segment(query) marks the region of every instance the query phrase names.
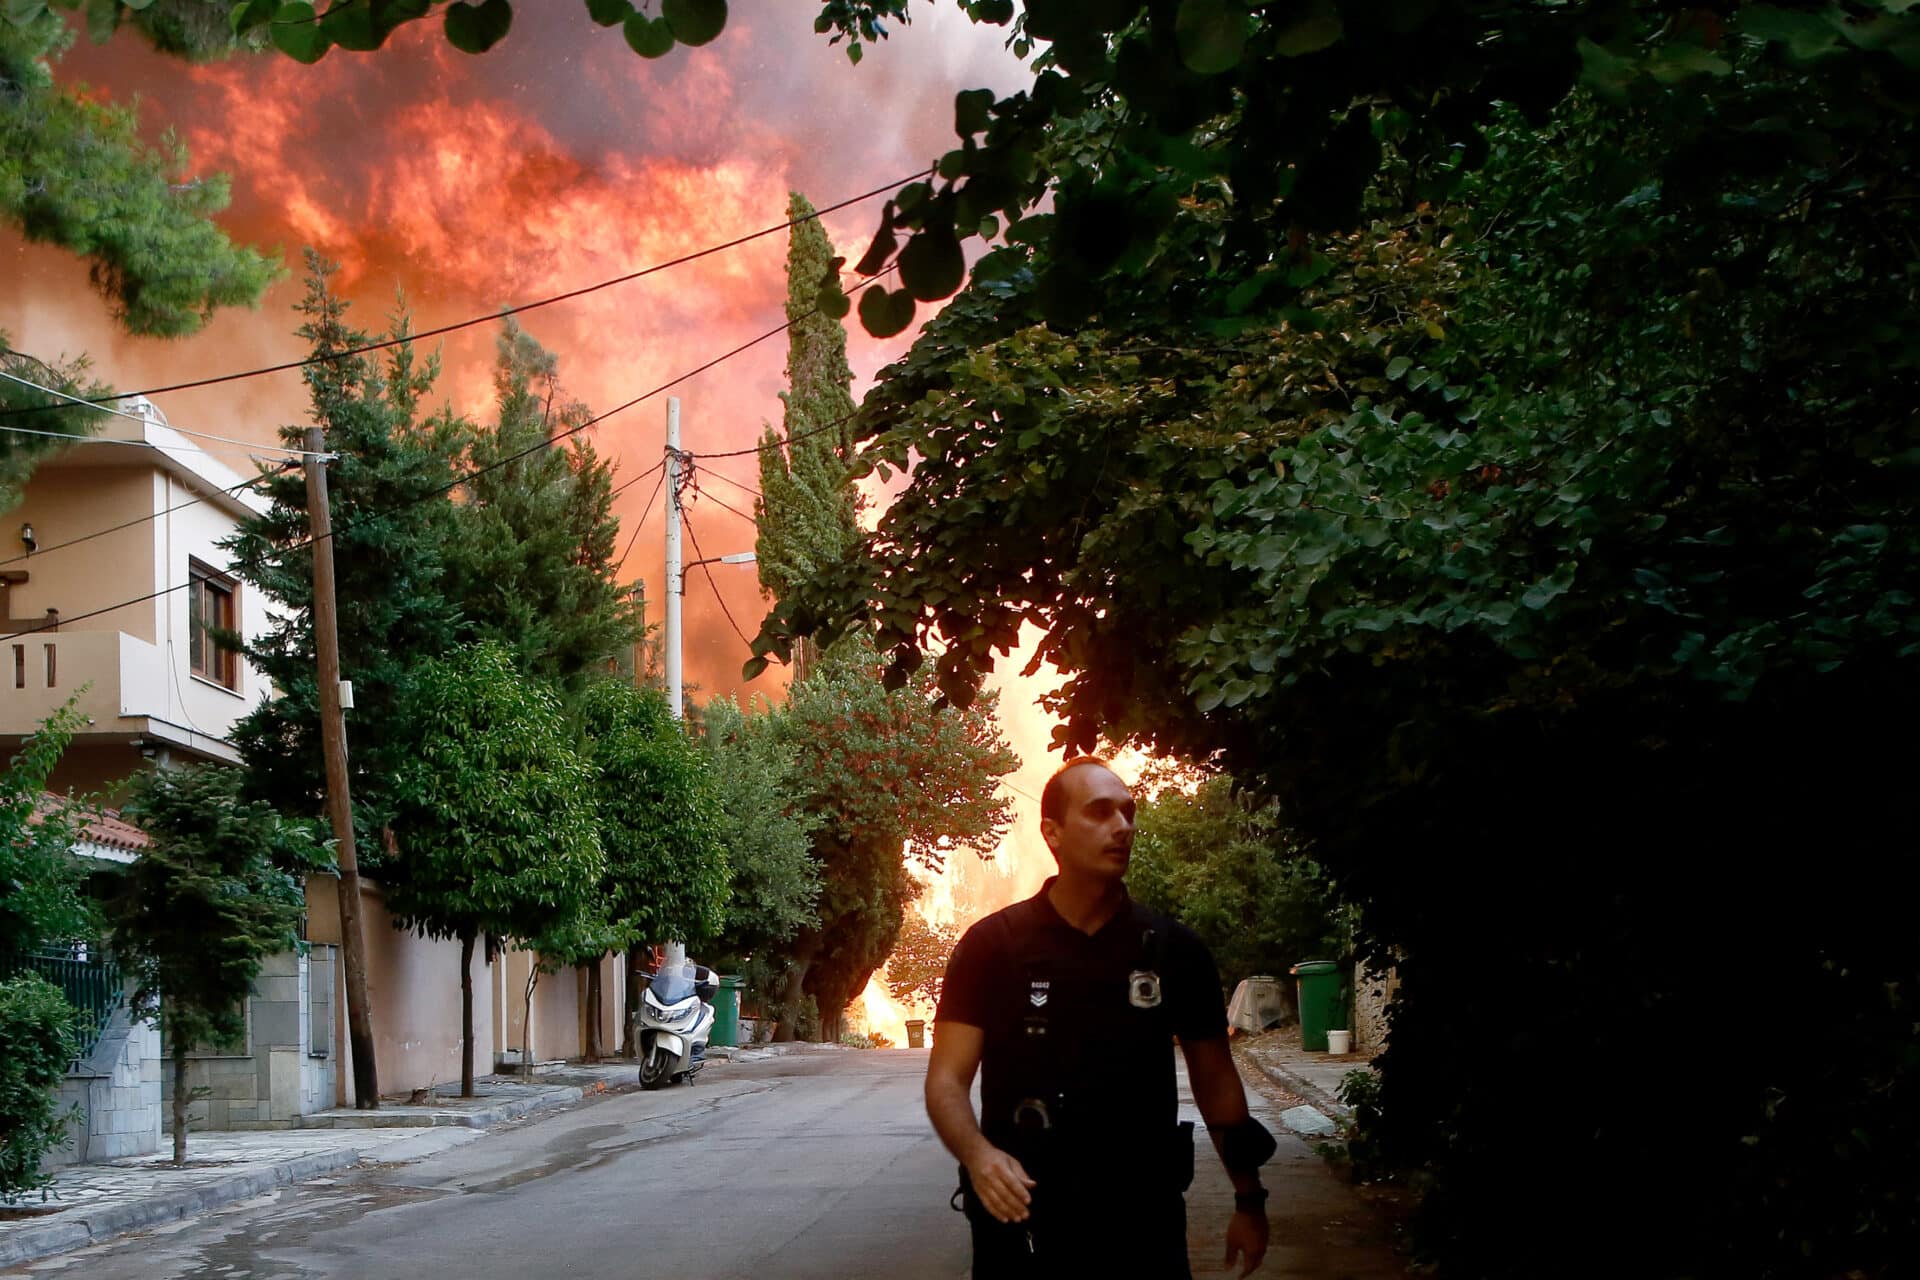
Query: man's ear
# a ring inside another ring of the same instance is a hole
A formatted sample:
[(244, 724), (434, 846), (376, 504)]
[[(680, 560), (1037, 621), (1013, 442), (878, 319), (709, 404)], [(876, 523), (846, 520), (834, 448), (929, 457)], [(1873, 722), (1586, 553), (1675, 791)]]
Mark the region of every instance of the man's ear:
[(1040, 828), (1042, 836), (1050, 851), (1054, 852), (1057, 856), (1060, 838), (1062, 833), (1060, 824), (1053, 819), (1043, 817), (1040, 821)]

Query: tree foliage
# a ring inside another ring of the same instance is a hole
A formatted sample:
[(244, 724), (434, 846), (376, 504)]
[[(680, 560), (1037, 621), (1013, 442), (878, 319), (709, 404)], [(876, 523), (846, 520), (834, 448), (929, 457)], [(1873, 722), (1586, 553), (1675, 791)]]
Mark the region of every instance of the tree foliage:
[(254, 304), (278, 272), (277, 262), (231, 242), (212, 220), (230, 199), (225, 176), (193, 176), (184, 148), (169, 135), (157, 147), (140, 140), (133, 111), (57, 85), (50, 68), (72, 40), (61, 17), (38, 4), (10, 5), (0, 20), (0, 214), (33, 240), (56, 244), (88, 260), (92, 281), (129, 333), (174, 337), (198, 331), (217, 307)]
[(460, 940), (463, 1037), (462, 1095), (473, 1093), (473, 1012), (471, 966), (475, 942), (484, 935), (491, 947), (512, 938), (532, 947), (542, 941), (568, 957), (589, 951), (589, 937), (600, 929), (599, 885), (606, 863), (595, 819), (592, 772), (577, 750), (553, 691), (520, 675), (503, 646), (479, 643), (426, 663), (408, 689), (403, 711), (407, 732), (394, 779), (396, 845), (381, 868), (389, 907), (404, 928)]
[(885, 984), (893, 998), (913, 1006), (935, 1006), (939, 1002), (946, 967), (958, 938), (958, 933), (953, 927), (929, 924), (916, 910), (905, 914), (896, 942), (886, 961)]
[[(336, 458), (328, 464), (342, 675), (355, 683), (355, 707), (348, 719), (354, 815), (370, 871), (377, 870), (381, 828), (391, 822), (396, 804), (392, 783), (407, 760), (407, 697), (421, 664), (449, 652), (459, 640), (460, 609), (448, 594), (447, 550), (456, 540), (456, 514), (445, 497), (453, 464), (452, 430), (418, 423), (418, 406), (438, 375), (437, 360), (417, 364), (409, 343), (390, 349), (382, 362), (339, 354), (370, 339), (346, 319), (350, 304), (331, 288), (335, 266), (309, 253), (300, 331), (323, 360), (305, 368), (314, 418)], [(246, 761), (250, 790), (289, 813), (319, 813), (324, 783), (312, 618), (311, 530), (304, 479), (290, 472), (264, 482), (271, 509), (244, 521), (230, 545), (237, 575), (281, 608), (274, 623), (247, 643), (247, 659), (272, 682), (275, 693), (238, 723), (233, 736)], [(304, 446), (302, 428), (286, 427), (281, 438), (290, 445)], [(407, 332), (404, 311), (394, 320), (395, 337)]]
[(804, 992), (815, 997), (825, 1038), (837, 1040), (842, 1012), (894, 949), (906, 905), (919, 891), (903, 865), (907, 856), (937, 869), (950, 851), (990, 855), (1008, 827), (1008, 807), (996, 781), (1019, 765), (993, 720), (994, 699), (985, 697), (968, 709), (942, 705), (925, 681), (886, 690), (872, 651), (854, 639), (826, 652), (808, 679), (791, 687), (784, 726), (799, 778), (805, 781), (804, 809), (819, 819), (813, 847), (822, 882), (818, 927), (801, 931), (788, 954), (795, 960), (789, 1002)]
[(1127, 882), (1130, 894), (1149, 906), (1169, 912), (1196, 931), (1210, 949), (1228, 986), (1256, 974), (1285, 975), (1291, 964), (1310, 959), (1342, 959), (1352, 951), (1351, 923), (1318, 865), (1299, 853), (1275, 806), (1236, 791), (1231, 777), (1219, 775), (1208, 778), (1196, 789), (1164, 788), (1141, 805)]
[(84, 358), (51, 362), (13, 350), (7, 331), (0, 332), (0, 423), (23, 430), (0, 433), (0, 512), (12, 510), (22, 499), (26, 484), (40, 458), (65, 447), (64, 437), (82, 437), (97, 429), (107, 416), (101, 411), (74, 404), (70, 397), (97, 397), (109, 394), (110, 388), (88, 376), (89, 362)]
[(497, 644), (467, 646), (426, 665), (407, 697), (405, 760), (393, 782), (400, 801), (395, 826), (403, 842), (390, 874), (388, 900), (396, 918), (430, 936), (528, 938), (576, 914), (597, 885), (606, 861), (595, 828), (591, 771), (577, 752), (552, 691), (519, 675), (509, 655)]
[(47, 796), (47, 784), (59, 760), (84, 720), (69, 702), (42, 722), (0, 773), (0, 952), (28, 952), (43, 946), (92, 938), (99, 924), (94, 905), (85, 892), (86, 872), (71, 851), (80, 837), (81, 815), (70, 803), (58, 802), (37, 817), (36, 809)]
[[(79, 813), (63, 802), (35, 817), (51, 774), (82, 720), (70, 702), (45, 720), (0, 771), (0, 954), (30, 952), (47, 945), (90, 939), (99, 931), (97, 909), (85, 892), (85, 872), (71, 851), (80, 834)], [(78, 1047), (76, 1013), (59, 989), (30, 971), (0, 980), (0, 1072), (0, 1205), (48, 1184), (38, 1163), (68, 1139), (68, 1118), (56, 1105), (55, 1093)]]
[(446, 549), (446, 593), (460, 606), (462, 639), (505, 644), (524, 673), (553, 682), (569, 696), (577, 696), (594, 670), (637, 637), (638, 619), (633, 602), (615, 576), (617, 520), (612, 513), (612, 470), (580, 436), (564, 446), (548, 443), (556, 434), (578, 426), (592, 415), (585, 405), (566, 397), (559, 380), (558, 360), (509, 318), (499, 334), (494, 372), (495, 418), (487, 427), (442, 417), (441, 431), (453, 445), (452, 464), (469, 478), (456, 489), (453, 536)]
[(764, 431), (759, 456), (761, 497), (756, 500), (756, 564), (762, 588), (779, 600), (845, 556), (859, 539), (856, 492), (849, 483), (852, 402), (845, 331), (839, 319), (820, 312), (813, 301), (819, 279), (831, 271), (832, 247), (805, 196), (792, 192), (787, 214), (792, 221), (787, 262), (789, 340), (782, 429)]
[(11, 1205), (27, 1193), (45, 1190), (52, 1178), (40, 1170), (41, 1159), (70, 1140), (70, 1116), (58, 1106), (56, 1093), (78, 1048), (75, 1012), (58, 987), (29, 971), (0, 981), (0, 1041), (7, 1049), (0, 1057), (0, 1205)]
[(730, 879), (724, 944), (734, 965), (751, 958), (766, 961), (801, 929), (817, 922), (815, 908), (820, 892), (819, 869), (812, 859), (812, 839), (821, 819), (803, 808), (805, 792), (784, 725), (785, 710), (763, 705), (748, 714), (729, 697), (706, 704), (702, 743), (719, 800), (721, 845), (727, 851)]
[[(1157, 112), (1126, 95), (1061, 120), (1034, 163), (1057, 175), (1090, 165), (1113, 178), (1106, 190), (1150, 211), (1155, 184), (1176, 181), (1178, 210), (1150, 238), (1093, 235), (1086, 204), (1108, 179), (1065, 185), (1051, 227), (971, 284), (881, 380), (859, 433), (876, 469), (912, 466), (901, 495), (860, 552), (783, 600), (762, 638), (764, 650), (799, 636), (875, 635), (898, 678), (929, 658), (942, 689), (964, 701), (1024, 623), (1044, 630), (1042, 659), (1068, 673), (1055, 704), (1071, 742), (1103, 734), (1218, 762), (1278, 802), (1302, 848), (1361, 908), (1375, 958), (1400, 958), (1401, 1002), (1383, 1063), (1379, 1148), (1427, 1186), (1423, 1246), (1453, 1275), (1646, 1270), (1634, 1247), (1604, 1224), (1662, 1241), (1658, 1275), (1883, 1274), (1920, 1241), (1919, 1190), (1904, 1151), (1917, 1131), (1908, 993), (1918, 978), (1909, 932), (1887, 904), (1905, 791), (1896, 759), (1872, 745), (1919, 702), (1916, 658), (1912, 15), (1735, 5), (1726, 12), (1439, 7), (1384, 33), (1357, 6), (1334, 6), (1326, 46), (1256, 84), (1243, 75), (1249, 50), (1273, 49), (1278, 13), (1250, 14), (1234, 96), (1194, 123), (1199, 157), (1163, 136), (1139, 166)], [(1649, 1043), (1705, 1042), (1719, 1046), (1715, 1088), (1659, 1133), (1620, 1122), (1610, 1089)], [(1828, 1035), (1817, 1052), (1768, 1034), (1782, 1007), (1821, 1008)], [(1845, 875), (1780, 876), (1754, 869), (1825, 849), (1845, 852)], [(1733, 956), (1766, 956), (1766, 981), (1721, 981)], [(1489, 1051), (1530, 1068), (1494, 1076), (1474, 1068)], [(1094, 288), (1085, 255), (1116, 253)], [(1568, 1262), (1564, 1240), (1610, 1242)]]
[(294, 871), (316, 868), (323, 857), (310, 824), (285, 820), (264, 802), (242, 799), (239, 771), (213, 766), (151, 769), (135, 776), (124, 814), (148, 835), (150, 844), (116, 874), (105, 905), (113, 953), (138, 984), (132, 1002), (136, 1015), (159, 1023), (174, 1065), (174, 1164), (185, 1163), (187, 1138), (187, 1054), (198, 1044), (229, 1048), (246, 1034), (245, 1002), (265, 957), (296, 948), (306, 897)]
[(710, 759), (674, 719), (661, 692), (603, 679), (588, 688), (582, 707), (586, 760), (592, 774), (595, 811), (606, 860), (600, 889), (617, 947), (682, 939), (694, 950), (720, 938), (729, 918), (729, 887), (732, 879), (719, 786)]

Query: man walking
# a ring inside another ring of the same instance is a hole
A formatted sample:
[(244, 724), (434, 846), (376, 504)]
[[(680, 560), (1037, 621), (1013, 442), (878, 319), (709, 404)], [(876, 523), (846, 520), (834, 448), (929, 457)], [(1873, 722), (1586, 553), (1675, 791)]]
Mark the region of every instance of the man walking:
[[(973, 1235), (975, 1280), (1083, 1273), (1174, 1280), (1189, 1278), (1183, 1193), (1193, 1177), (1192, 1125), (1179, 1123), (1171, 1041), (1180, 1041), (1196, 1102), (1235, 1186), (1235, 1210), (1226, 1230), (1227, 1261), (1242, 1260), (1242, 1277), (1258, 1266), (1267, 1248), (1268, 1228), (1258, 1170), (1275, 1148), (1270, 1134), (1252, 1117), (1230, 1052), (1219, 975), (1210, 955), (1193, 931), (1132, 901), (1123, 887), (1134, 833), (1135, 802), (1127, 786), (1102, 760), (1080, 756), (1057, 771), (1041, 795), (1041, 831), (1060, 868), (1036, 896), (977, 922), (962, 938), (948, 964), (925, 1087), (927, 1111), (940, 1138), (962, 1164), (961, 1195)], [(982, 1072), (982, 1113), (976, 1120), (968, 1094), (976, 1071)]]

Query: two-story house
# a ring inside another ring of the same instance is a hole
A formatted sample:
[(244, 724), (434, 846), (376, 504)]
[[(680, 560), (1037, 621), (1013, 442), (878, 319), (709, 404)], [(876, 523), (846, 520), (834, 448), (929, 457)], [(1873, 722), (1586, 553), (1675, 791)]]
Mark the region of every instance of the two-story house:
[[(248, 483), (259, 475), (249, 450), (199, 442), (174, 429), (152, 403), (136, 398), (96, 434), (39, 461), (17, 507), (0, 518), (0, 753), (11, 753), (52, 711), (72, 700), (84, 720), (51, 779), (51, 790), (116, 801), (130, 777), (150, 765), (238, 764), (231, 733), (238, 720), (270, 694), (269, 682), (220, 637), (257, 635), (270, 621), (268, 604), (235, 578), (221, 543), (265, 503)], [(248, 1007), (248, 1041), (235, 1051), (197, 1055), (193, 1084), (209, 1091), (195, 1118), (210, 1127), (292, 1120), (334, 1102), (333, 949), (324, 945), (269, 959)], [(164, 1115), (160, 1039), (150, 1026), (129, 1025), (122, 1007), (75, 1066), (63, 1095), (82, 1103), (79, 1131), (66, 1159), (106, 1159), (158, 1148)], [(110, 817), (95, 821), (77, 855), (101, 859), (95, 828), (122, 836), (114, 851), (122, 861), (138, 845), (139, 835)], [(87, 980), (67, 961), (59, 974), (77, 988)]]
[[(0, 520), (0, 752), (11, 752), (53, 710), (73, 697), (86, 721), (60, 763), (51, 789), (115, 798), (127, 778), (151, 764), (240, 763), (229, 736), (238, 720), (272, 692), (265, 677), (218, 640), (224, 632), (255, 636), (272, 620), (268, 602), (235, 577), (221, 545), (263, 501), (247, 484), (259, 471), (248, 451), (182, 435), (151, 402), (135, 399), (98, 434), (42, 460), (26, 484), (22, 503)], [(278, 1127), (352, 1100), (338, 943), (337, 883), (330, 877), (312, 877), (304, 948), (267, 961), (248, 1006), (248, 1041), (235, 1053), (196, 1053), (194, 1124), (214, 1128)], [(406, 1091), (459, 1078), (458, 944), (409, 934), (394, 927), (377, 883), (363, 878), (363, 918), (376, 1047), (384, 1090)], [(475, 957), (477, 1058), (483, 1063), (532, 1040), (536, 1059), (580, 1053), (584, 1017), (575, 974), (547, 978), (528, 1011), (521, 994), (535, 957), (511, 950), (494, 963)], [(608, 960), (603, 1040), (617, 1041), (624, 968)], [(117, 1136), (105, 1142), (82, 1141), (81, 1158), (124, 1154), (132, 1139)], [(95, 1115), (89, 1134), (137, 1122)], [(107, 1094), (116, 1105), (134, 1103), (133, 1092), (119, 1088)], [(259, 461), (277, 463), (286, 456), (262, 450)], [(102, 1096), (97, 1078), (80, 1095)]]

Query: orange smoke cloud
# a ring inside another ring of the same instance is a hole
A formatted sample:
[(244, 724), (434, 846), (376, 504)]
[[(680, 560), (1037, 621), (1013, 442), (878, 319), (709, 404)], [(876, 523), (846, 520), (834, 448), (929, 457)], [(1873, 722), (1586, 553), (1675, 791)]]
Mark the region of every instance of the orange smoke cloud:
[[(971, 26), (959, 12), (925, 6), (856, 67), (814, 32), (805, 6), (775, 6), (739, 15), (715, 44), (648, 63), (570, 4), (477, 59), (453, 51), (433, 23), (412, 24), (374, 55), (334, 52), (311, 68), (274, 55), (194, 67), (155, 55), (128, 32), (97, 48), (81, 41), (58, 72), (124, 102), (138, 93), (147, 134), (173, 130), (190, 146), (196, 172), (229, 171), (235, 200), (223, 223), (241, 241), (279, 250), (297, 278), (299, 248), (310, 245), (343, 264), (337, 285), (356, 302), (360, 326), (379, 330), (402, 292), (421, 330), (615, 276), (780, 222), (790, 188), (823, 205), (906, 176), (952, 147), (952, 94), (982, 84), (1010, 91), (1027, 75), (1003, 50), (1004, 31)], [(783, 321), (785, 236), (778, 234), (654, 276), (521, 316), (522, 322), (559, 357), (567, 391), (601, 412), (666, 382)], [(2, 236), (0, 253), (16, 267), (0, 290), (0, 324), (36, 352), (91, 352), (101, 375), (126, 390), (298, 359), (296, 277), (275, 286), (257, 312), (222, 313), (195, 339), (170, 343), (119, 334), (71, 257)], [(775, 338), (674, 389), (683, 402), (686, 446), (698, 454), (748, 449), (781, 413), (785, 343)], [(685, 652), (688, 680), (708, 694), (738, 691), (746, 650), (719, 605), (751, 636), (765, 610), (752, 570), (720, 566), (688, 576)], [(269, 440), (279, 425), (303, 419), (305, 389), (293, 373), (161, 397), (172, 420), (197, 429)], [(706, 556), (752, 547), (751, 496), (712, 474), (758, 489), (755, 457), (704, 460), (709, 495), (693, 499), (691, 526)], [(494, 330), (490, 324), (435, 340), (445, 367), (439, 393), (465, 413), (487, 412)], [(622, 538), (640, 529), (625, 575), (646, 580), (654, 619), (664, 603), (662, 504), (650, 479), (621, 495)], [(653, 467), (663, 455), (665, 400), (657, 398), (609, 419), (591, 438), (627, 478)], [(857, 259), (878, 217), (877, 200), (827, 216), (825, 224), (843, 254)], [(903, 351), (911, 335), (878, 342), (854, 329), (848, 351), (861, 384)], [(1026, 757), (1043, 756), (1045, 738), (1012, 734)], [(778, 669), (756, 687), (778, 690)]]

